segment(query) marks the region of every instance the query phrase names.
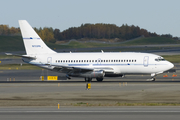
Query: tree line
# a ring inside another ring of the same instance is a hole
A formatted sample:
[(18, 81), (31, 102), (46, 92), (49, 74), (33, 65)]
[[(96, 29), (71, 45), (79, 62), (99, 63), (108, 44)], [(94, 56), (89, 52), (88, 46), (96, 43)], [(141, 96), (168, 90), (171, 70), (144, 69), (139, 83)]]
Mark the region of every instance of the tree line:
[[(77, 27), (72, 27), (68, 29), (61, 32), (59, 29), (54, 29), (51, 27), (38, 28), (34, 28), (34, 29), (44, 41), (49, 42), (55, 43), (57, 41), (61, 41), (75, 39), (87, 38), (88, 39), (113, 39), (117, 38), (121, 40), (128, 40), (136, 38), (141, 36), (148, 37), (154, 37), (159, 36), (176, 39), (180, 39), (177, 37), (173, 37), (173, 36), (169, 34), (157, 35), (159, 34), (149, 32), (145, 29), (139, 28), (141, 27), (135, 26), (133, 25), (129, 26), (126, 24), (124, 24), (120, 27), (113, 24), (106, 24), (99, 23), (95, 24), (82, 24), (81, 26)], [(11, 28), (6, 25), (0, 25), (0, 35), (21, 35), (20, 33), (20, 29), (18, 28), (11, 27)]]
[(144, 29), (141, 29), (137, 26), (131, 25), (133, 26), (124, 25), (124, 24), (120, 27), (117, 26), (113, 24), (101, 24), (97, 23), (99, 24), (83, 24), (79, 27), (72, 27), (62, 32), (61, 33), (59, 29), (55, 29), (54, 31), (54, 35), (55, 39), (60, 40), (80, 39), (83, 38), (89, 38), (94, 39), (92, 38), (101, 39), (111, 39), (118, 38), (123, 40), (127, 40), (139, 37), (143, 35), (144, 36), (146, 37), (159, 36), (155, 33), (151, 33)]
[(19, 28), (11, 27), (11, 28), (7, 25), (0, 25), (0, 35), (5, 35), (5, 36), (9, 35), (7, 36), (12, 35), (20, 35), (20, 29)]

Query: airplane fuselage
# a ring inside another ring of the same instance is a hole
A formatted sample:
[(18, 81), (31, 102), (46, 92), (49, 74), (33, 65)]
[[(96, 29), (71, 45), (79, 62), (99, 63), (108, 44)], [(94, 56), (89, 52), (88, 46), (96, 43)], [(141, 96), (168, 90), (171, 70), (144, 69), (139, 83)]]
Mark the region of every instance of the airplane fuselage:
[[(111, 52), (107, 53), (101, 52), (92, 52), (90, 53), (63, 53), (45, 54), (33, 55), (38, 59), (32, 60), (30, 60), (26, 58), (23, 58), (25, 62), (39, 66), (48, 69), (53, 70), (55, 65), (56, 66), (61, 66), (81, 68), (89, 69), (93, 69), (93, 71), (97, 71), (101, 70), (105, 72), (105, 76), (113, 76), (127, 74), (155, 74), (162, 73), (167, 70), (168, 70), (173, 67), (173, 64), (165, 60), (160, 56), (152, 54), (146, 53), (125, 52), (115, 52), (111, 53)], [(73, 74), (67, 73), (71, 76), (73, 76)], [(62, 70), (58, 71), (61, 72), (61, 71)]]

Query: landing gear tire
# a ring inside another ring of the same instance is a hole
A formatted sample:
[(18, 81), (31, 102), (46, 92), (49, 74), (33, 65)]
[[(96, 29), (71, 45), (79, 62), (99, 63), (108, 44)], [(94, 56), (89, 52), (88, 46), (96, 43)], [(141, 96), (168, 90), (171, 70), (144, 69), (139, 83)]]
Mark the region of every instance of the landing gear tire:
[(103, 78), (97, 78), (95, 79), (99, 82), (102, 82), (103, 80)]
[(85, 82), (91, 82), (92, 80), (92, 78), (85, 78)]
[(155, 81), (157, 79), (153, 77), (154, 78), (148, 79), (146, 80), (148, 81)]

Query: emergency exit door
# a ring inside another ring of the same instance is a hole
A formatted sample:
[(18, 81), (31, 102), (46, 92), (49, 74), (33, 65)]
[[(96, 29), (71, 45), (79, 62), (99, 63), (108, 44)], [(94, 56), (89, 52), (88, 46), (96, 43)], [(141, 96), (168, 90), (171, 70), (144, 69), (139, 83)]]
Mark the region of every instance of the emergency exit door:
[(47, 64), (51, 64), (52, 62), (52, 57), (48, 57), (47, 60)]

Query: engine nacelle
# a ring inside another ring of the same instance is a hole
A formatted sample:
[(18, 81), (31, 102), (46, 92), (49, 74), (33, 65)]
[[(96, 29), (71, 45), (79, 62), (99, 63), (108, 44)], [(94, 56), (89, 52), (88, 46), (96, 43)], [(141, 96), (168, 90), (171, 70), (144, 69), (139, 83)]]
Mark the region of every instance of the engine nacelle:
[(91, 78), (103, 78), (105, 76), (105, 72), (102, 70), (98, 71), (94, 71), (90, 74), (91, 76)]
[(95, 71), (83, 73), (74, 73), (69, 76), (79, 77), (92, 78), (103, 78), (105, 76), (105, 72), (102, 70), (98, 70), (100, 71)]

